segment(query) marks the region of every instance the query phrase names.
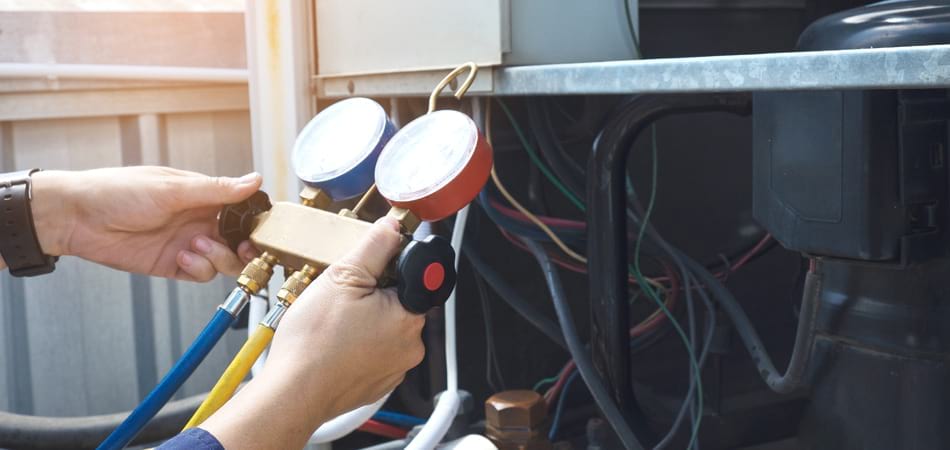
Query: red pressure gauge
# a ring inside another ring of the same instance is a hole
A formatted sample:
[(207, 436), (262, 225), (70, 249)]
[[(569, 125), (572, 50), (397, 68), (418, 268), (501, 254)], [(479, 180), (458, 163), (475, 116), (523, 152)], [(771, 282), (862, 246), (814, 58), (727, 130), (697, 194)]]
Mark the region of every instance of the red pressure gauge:
[(424, 115), (411, 122), (393, 136), (381, 152), (375, 171), (376, 184), (379, 191), (392, 205), (410, 210), (423, 221), (437, 221), (453, 214), (472, 201), (487, 181), (492, 165), (492, 149), (469, 116), (455, 110), (441, 110)]

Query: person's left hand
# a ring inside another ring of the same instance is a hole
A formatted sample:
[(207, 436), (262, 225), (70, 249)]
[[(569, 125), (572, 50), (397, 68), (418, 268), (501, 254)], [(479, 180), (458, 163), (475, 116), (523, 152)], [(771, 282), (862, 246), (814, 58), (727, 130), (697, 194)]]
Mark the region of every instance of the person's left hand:
[(101, 169), (77, 172), (59, 171), (44, 171), (33, 174), (33, 214), (40, 243), (45, 253), (52, 255), (72, 255), (121, 270), (150, 275), (196, 281), (208, 281), (218, 273), (237, 275), (248, 261), (256, 255), (256, 250), (247, 242), (242, 243), (237, 255), (226, 246), (217, 231), (217, 214), (223, 205), (242, 201), (258, 190), (261, 184), (261, 176), (253, 172), (240, 178), (210, 177), (197, 173), (162, 167), (128, 167)]

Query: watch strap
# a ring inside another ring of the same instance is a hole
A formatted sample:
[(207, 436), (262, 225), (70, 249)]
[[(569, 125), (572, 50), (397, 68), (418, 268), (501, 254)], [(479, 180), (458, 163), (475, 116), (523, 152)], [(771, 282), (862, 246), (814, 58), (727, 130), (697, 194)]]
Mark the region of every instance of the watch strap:
[(44, 254), (38, 241), (31, 208), (31, 175), (40, 169), (32, 169), (12, 173), (0, 174), (0, 254), (3, 258), (11, 275), (21, 277), (45, 274), (54, 271), (56, 258)]

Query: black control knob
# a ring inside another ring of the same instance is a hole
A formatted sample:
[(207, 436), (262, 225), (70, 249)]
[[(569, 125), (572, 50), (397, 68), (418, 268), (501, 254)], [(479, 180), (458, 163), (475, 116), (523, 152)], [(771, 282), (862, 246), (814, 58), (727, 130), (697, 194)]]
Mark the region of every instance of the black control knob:
[(271, 209), (272, 205), (267, 194), (263, 191), (259, 191), (240, 203), (223, 206), (218, 218), (218, 227), (219, 233), (226, 241), (231, 249), (236, 251), (239, 244), (249, 238), (252, 231), (253, 219), (256, 215)]
[(398, 257), (396, 268), (399, 279), (397, 289), (399, 300), (408, 311), (418, 314), (423, 314), (432, 308), (443, 305), (447, 300), (455, 286), (457, 274), (454, 267), (455, 253), (448, 240), (440, 236), (431, 235), (420, 241), (413, 241), (408, 244)]

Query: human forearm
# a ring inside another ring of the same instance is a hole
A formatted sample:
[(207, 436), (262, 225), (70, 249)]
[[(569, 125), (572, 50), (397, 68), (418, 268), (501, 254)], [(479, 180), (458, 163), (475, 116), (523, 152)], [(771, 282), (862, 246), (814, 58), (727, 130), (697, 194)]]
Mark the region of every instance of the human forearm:
[[(220, 272), (235, 276), (256, 253), (249, 243), (242, 243), (239, 256), (229, 248), (218, 234), (216, 216), (222, 205), (244, 200), (260, 187), (260, 175), (252, 173), (240, 178), (214, 177), (164, 167), (127, 167), (76, 171), (42, 171), (33, 173), (31, 210), (38, 242), (43, 253), (52, 256), (71, 255), (129, 272), (187, 280), (208, 281)], [(0, 261), (0, 270), (7, 265)]]

